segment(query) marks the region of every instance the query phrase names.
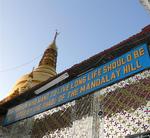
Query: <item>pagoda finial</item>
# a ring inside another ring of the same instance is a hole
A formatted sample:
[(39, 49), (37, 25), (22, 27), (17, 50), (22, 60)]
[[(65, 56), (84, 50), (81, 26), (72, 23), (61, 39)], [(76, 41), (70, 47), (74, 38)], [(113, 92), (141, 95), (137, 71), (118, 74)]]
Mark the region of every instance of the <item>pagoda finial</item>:
[(56, 42), (56, 39), (57, 37), (60, 33), (59, 34), (56, 28), (56, 31), (53, 42)]

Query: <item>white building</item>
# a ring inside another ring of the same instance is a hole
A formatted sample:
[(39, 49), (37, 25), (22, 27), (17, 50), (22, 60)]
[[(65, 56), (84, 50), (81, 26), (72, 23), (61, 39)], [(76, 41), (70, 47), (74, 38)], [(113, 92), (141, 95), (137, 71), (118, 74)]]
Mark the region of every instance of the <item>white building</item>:
[(140, 2), (145, 8), (147, 10), (150, 12), (150, 0), (140, 0)]

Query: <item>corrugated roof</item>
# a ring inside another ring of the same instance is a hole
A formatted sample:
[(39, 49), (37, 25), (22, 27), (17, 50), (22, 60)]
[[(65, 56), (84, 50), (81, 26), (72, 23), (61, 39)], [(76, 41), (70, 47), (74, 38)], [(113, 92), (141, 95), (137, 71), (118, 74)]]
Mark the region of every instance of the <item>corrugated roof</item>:
[(61, 82), (62, 83), (57, 84), (51, 88), (53, 88), (56, 87), (61, 84), (65, 83), (70, 80), (79, 75), (99, 65), (105, 64), (107, 62), (129, 51), (134, 47), (135, 47), (140, 44), (145, 43), (145, 42), (150, 43), (150, 24), (142, 29), (140, 33), (138, 33), (119, 43), (110, 48), (103, 51), (85, 60), (78, 64), (76, 64), (70, 68), (65, 70), (57, 75), (53, 78), (51, 78), (32, 88), (26, 91), (20, 95), (12, 97), (7, 97), (1, 101), (0, 102), (0, 114), (5, 114), (7, 111), (7, 109), (19, 104), (27, 100), (36, 96), (38, 96), (34, 94), (34, 91), (51, 81), (56, 78), (63, 74), (63, 73), (68, 72), (69, 76), (70, 77), (66, 80)]

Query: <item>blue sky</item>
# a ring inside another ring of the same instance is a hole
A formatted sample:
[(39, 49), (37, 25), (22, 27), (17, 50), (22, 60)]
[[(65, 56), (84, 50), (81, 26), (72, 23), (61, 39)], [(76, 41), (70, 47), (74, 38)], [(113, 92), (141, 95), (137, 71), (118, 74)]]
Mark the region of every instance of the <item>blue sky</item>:
[[(139, 32), (142, 28), (150, 23), (150, 15), (143, 7), (138, 0), (67, 0), (0, 0), (0, 99), (3, 99), (8, 93), (14, 84), (16, 80), (24, 74), (30, 72), (32, 68), (37, 66), (42, 54), (48, 45), (52, 42), (56, 29), (59, 29), (60, 34), (57, 40), (58, 52), (58, 56), (57, 71), (58, 73), (102, 51)], [(19, 68), (13, 69), (15, 67), (23, 64), (25, 65)], [(34, 60), (32, 60), (36, 57), (39, 57)], [(26, 63), (30, 62), (30, 64), (27, 64)]]

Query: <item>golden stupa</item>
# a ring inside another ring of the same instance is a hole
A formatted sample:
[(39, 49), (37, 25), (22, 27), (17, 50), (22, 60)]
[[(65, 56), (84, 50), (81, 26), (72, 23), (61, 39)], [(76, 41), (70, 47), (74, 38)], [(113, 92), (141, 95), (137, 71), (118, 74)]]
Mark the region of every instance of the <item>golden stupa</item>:
[(22, 76), (21, 78), (17, 80), (14, 86), (10, 92), (9, 91), (9, 96), (13, 95), (14, 96), (18, 95), (22, 93), (26, 90), (27, 90), (40, 83), (47, 80), (48, 79), (55, 76), (56, 74), (56, 69), (57, 55), (56, 38), (58, 34), (56, 31), (56, 33), (53, 42), (51, 43), (45, 51), (42, 58), (41, 59), (37, 68), (32, 70), (32, 72)]

